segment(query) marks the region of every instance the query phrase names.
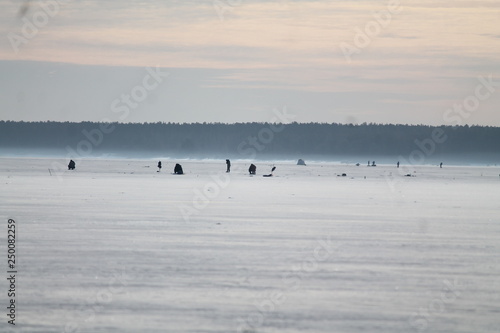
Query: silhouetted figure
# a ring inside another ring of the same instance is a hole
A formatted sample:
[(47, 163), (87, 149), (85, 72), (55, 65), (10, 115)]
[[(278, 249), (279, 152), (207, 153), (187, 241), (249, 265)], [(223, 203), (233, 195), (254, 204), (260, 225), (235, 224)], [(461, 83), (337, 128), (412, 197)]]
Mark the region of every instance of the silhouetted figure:
[(440, 166), (441, 169), (443, 164), (443, 163), (441, 161)]
[(306, 164), (304, 160), (303, 159), (299, 159), (297, 163), (297, 165), (301, 165), (306, 166)]
[(76, 167), (76, 165), (74, 161), (72, 160), (71, 159), (68, 165), (68, 170), (74, 170)]
[(375, 161), (373, 161), (371, 166), (374, 167), (376, 166)]
[(251, 175), (255, 175), (256, 173), (256, 166), (253, 164), (251, 164), (249, 168), (249, 174)]
[(231, 164), (229, 159), (226, 159), (226, 162), (227, 168), (226, 172), (229, 173), (230, 171)]
[(159, 161), (157, 166), (159, 170), (156, 172), (160, 172), (162, 167), (162, 165), (161, 161)]
[(180, 164), (176, 164), (174, 168), (174, 173), (177, 174), (181, 175), (183, 174), (183, 170), (181, 165)]
[(370, 166), (370, 161), (368, 161), (368, 165), (366, 166)]
[(397, 168), (399, 168), (400, 164), (399, 160), (397, 163)]

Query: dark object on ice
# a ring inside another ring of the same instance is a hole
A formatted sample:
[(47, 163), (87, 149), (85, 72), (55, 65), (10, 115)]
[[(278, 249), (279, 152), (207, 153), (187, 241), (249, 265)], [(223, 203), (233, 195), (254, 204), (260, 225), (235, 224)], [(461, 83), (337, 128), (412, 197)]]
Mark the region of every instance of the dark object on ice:
[(160, 172), (162, 167), (162, 165), (161, 161), (159, 161), (157, 167), (159, 168), (158, 172)]
[(71, 159), (68, 165), (68, 170), (74, 170), (76, 167), (76, 165), (74, 161), (72, 160)]
[(397, 163), (397, 168), (399, 168), (400, 164), (399, 160)]
[(251, 175), (255, 175), (256, 173), (256, 166), (253, 164), (251, 164), (249, 168), (249, 174)]
[(273, 166), (271, 173), (267, 175), (263, 175), (263, 177), (272, 177), (273, 176), (273, 172), (277, 169), (275, 168), (277, 167)]
[(404, 176), (408, 177), (411, 177), (411, 174), (407, 174)]
[(441, 161), (440, 166), (441, 169), (443, 164), (443, 163)]
[(301, 165), (306, 166), (306, 164), (304, 160), (303, 159), (299, 159), (297, 163), (297, 165)]
[(226, 162), (227, 168), (226, 172), (229, 173), (230, 171), (231, 164), (229, 159), (226, 159)]
[(366, 166), (370, 166), (370, 161), (368, 161), (368, 165)]
[(356, 166), (360, 166), (360, 163), (356, 163)]
[(174, 168), (174, 172), (175, 174), (179, 174), (181, 175), (183, 174), (183, 170), (181, 165), (180, 164), (176, 164)]
[(374, 167), (376, 166), (375, 161), (373, 161), (371, 166)]
[(342, 175), (337, 175), (338, 177), (343, 176), (341, 177), (345, 177), (348, 175), (345, 173), (340, 174)]

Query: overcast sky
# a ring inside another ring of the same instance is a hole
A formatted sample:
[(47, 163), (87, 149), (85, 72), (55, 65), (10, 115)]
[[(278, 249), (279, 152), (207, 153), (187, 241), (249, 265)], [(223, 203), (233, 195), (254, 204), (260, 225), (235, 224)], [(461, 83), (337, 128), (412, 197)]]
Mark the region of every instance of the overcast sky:
[(28, 1), (0, 0), (0, 120), (25, 120), (153, 122), (221, 122), (272, 121), (275, 117), (274, 109), (285, 110), (298, 122), (387, 123), (446, 125), (463, 124), (500, 125), (500, 1), (467, 0), (316, 1), (298, 0), (254, 1), (246, 0), (162, 1), (102, 0), (96, 1), (56, 0)]

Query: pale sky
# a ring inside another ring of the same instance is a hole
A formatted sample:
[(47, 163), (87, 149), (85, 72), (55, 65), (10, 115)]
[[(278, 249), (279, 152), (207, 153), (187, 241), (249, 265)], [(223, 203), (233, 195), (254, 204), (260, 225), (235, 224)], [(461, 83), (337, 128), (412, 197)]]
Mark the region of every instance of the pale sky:
[(220, 122), (273, 121), (275, 109), (286, 109), (298, 122), (391, 123), (440, 125), (473, 124), (500, 126), (500, 1), (468, 0), (313, 1), (297, 0), (258, 1), (242, 0), (162, 1), (102, 0), (98, 1), (54, 0), (28, 1), (0, 0), (0, 120), (22, 120), (154, 122)]

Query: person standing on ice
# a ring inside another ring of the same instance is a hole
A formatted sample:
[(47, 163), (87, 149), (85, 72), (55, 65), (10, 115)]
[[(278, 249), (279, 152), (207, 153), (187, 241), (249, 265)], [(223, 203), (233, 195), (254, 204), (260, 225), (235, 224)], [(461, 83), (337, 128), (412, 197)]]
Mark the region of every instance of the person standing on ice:
[(71, 159), (68, 165), (68, 170), (74, 170), (76, 167), (76, 165), (74, 161), (72, 160)]
[(225, 171), (228, 173), (230, 173), (230, 170), (231, 164), (229, 159), (226, 159), (227, 170)]
[(397, 163), (397, 168), (399, 168), (400, 164), (399, 160)]
[(162, 165), (161, 161), (159, 161), (157, 166), (159, 170), (156, 172), (160, 172), (162, 167)]
[(441, 169), (443, 164), (443, 163), (441, 161), (440, 166)]

